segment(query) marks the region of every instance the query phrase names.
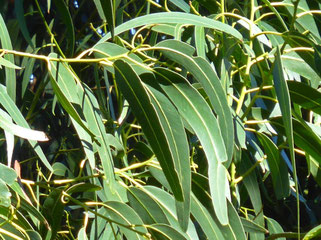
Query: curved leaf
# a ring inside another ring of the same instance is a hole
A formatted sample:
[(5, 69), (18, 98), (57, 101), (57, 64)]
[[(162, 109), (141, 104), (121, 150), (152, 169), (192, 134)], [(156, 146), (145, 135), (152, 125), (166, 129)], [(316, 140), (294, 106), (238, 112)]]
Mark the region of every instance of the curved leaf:
[(277, 199), (282, 199), (289, 196), (290, 192), (290, 187), (289, 183), (288, 172), (286, 164), (280, 156), (279, 151), (277, 147), (272, 141), (272, 140), (262, 133), (256, 132), (257, 135), (264, 148), (265, 152), (267, 156), (267, 160), (270, 168), (274, 189)]
[[(107, 210), (107, 213), (108, 217), (118, 223), (120, 223), (123, 225), (118, 225), (121, 230), (125, 235), (128, 239), (146, 239), (142, 236), (147, 234), (147, 230), (143, 222), (136, 212), (130, 207), (127, 205), (123, 203), (114, 201), (109, 201), (104, 204), (105, 210)], [(132, 229), (136, 231), (134, 231), (130, 230)], [(126, 226), (128, 227), (123, 227)]]
[(164, 238), (168, 240), (174, 240), (172, 239), (179, 240), (187, 240), (183, 235), (173, 228), (171, 226), (158, 223), (160, 224), (154, 224), (147, 226), (150, 232), (151, 232), (155, 239), (160, 239)]
[(211, 193), (216, 214), (223, 225), (228, 223), (226, 199), (226, 193), (225, 182), (227, 178), (227, 170), (222, 164), (227, 158), (223, 139), (216, 119), (207, 103), (201, 95), (190, 85), (186, 79), (174, 72), (163, 68), (156, 68), (156, 78), (163, 90), (169, 97), (177, 108), (179, 112), (182, 116), (191, 126), (200, 140), (205, 152), (209, 166), (208, 171)]
[(189, 150), (186, 133), (181, 119), (177, 111), (174, 106), (166, 96), (162, 92), (159, 86), (155, 84), (155, 78), (150, 74), (144, 74), (140, 76), (144, 82), (147, 83), (148, 91), (152, 103), (154, 107), (157, 112), (160, 122), (168, 140), (175, 163), (180, 180), (182, 184), (183, 191), (184, 197), (184, 203), (177, 201), (176, 202), (177, 211), (179, 222), (184, 231), (186, 231), (188, 224), (190, 212), (190, 203), (191, 181), (191, 177), (189, 155)]
[[(6, 87), (0, 84), (0, 103), (14, 121), (19, 125), (25, 128), (30, 129), (30, 128), (27, 122), (15, 104), (6, 91)], [(41, 148), (37, 142), (32, 140), (29, 140), (30, 145), (32, 146), (35, 152), (36, 152), (40, 159), (47, 168), (51, 171), (53, 171), (52, 167), (51, 166), (43, 152)]]
[(291, 81), (287, 81), (287, 86), (288, 84), (289, 91), (291, 98), (292, 101), (299, 105), (308, 110), (310, 110), (320, 115), (321, 115), (321, 93), (315, 89), (311, 87), (306, 84), (299, 82)]
[(151, 101), (139, 77), (128, 64), (121, 60), (117, 60), (114, 64), (116, 77), (116, 80), (120, 89), (131, 106), (136, 117), (142, 126), (142, 128), (148, 140), (158, 159), (166, 177), (171, 187), (175, 197), (179, 201), (183, 201), (184, 199), (182, 187), (179, 177), (177, 168), (175, 165), (174, 157), (171, 152), (168, 140), (161, 125), (159, 117), (155, 109), (151, 103)]
[(139, 215), (142, 219), (145, 224), (149, 224), (160, 223), (169, 224), (165, 214), (157, 202), (150, 196), (144, 192), (144, 191), (137, 188), (132, 187), (127, 189), (127, 193), (130, 205)]
[(228, 160), (228, 164), (232, 157), (233, 152), (234, 140), (234, 130), (232, 116), (227, 100), (227, 97), (220, 81), (217, 75), (209, 63), (204, 59), (200, 57), (192, 57), (193, 53), (196, 52), (194, 48), (187, 44), (179, 41), (171, 40), (167, 40), (159, 43), (154, 47), (162, 52), (165, 56), (178, 63), (185, 67), (187, 71), (191, 73), (199, 83), (201, 83), (205, 91), (209, 98), (214, 110), (217, 115), (218, 121), (223, 139), (225, 144)]
[[(216, 30), (224, 32), (231, 35), (237, 39), (242, 41), (242, 35), (236, 30), (232, 27), (228, 25), (218, 21), (212, 20), (212, 19), (199, 16), (193, 14), (176, 12), (166, 12), (162, 13), (147, 14), (148, 15), (135, 18), (115, 28), (115, 36), (120, 34), (133, 28), (145, 25), (158, 24), (185, 24), (199, 26)], [(96, 45), (107, 40), (111, 38), (111, 33), (110, 32), (96, 43)]]

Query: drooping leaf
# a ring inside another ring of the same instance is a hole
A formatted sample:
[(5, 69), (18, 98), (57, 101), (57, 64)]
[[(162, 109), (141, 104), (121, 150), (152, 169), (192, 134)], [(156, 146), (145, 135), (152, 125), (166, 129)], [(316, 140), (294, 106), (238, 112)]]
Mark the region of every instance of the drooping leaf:
[[(272, 235), (276, 233), (282, 233), (284, 232), (282, 228), (279, 223), (275, 220), (271, 218), (266, 218), (267, 223), (267, 227), (269, 231), (270, 235)], [(285, 240), (287, 238), (278, 238), (281, 240)]]
[(191, 220), (190, 218), (189, 220), (187, 232), (181, 231), (181, 223), (177, 222), (179, 221), (176, 212), (175, 208), (177, 205), (175, 207), (175, 200), (172, 195), (162, 189), (158, 188), (154, 186), (145, 186), (143, 189), (145, 192), (147, 194), (158, 202), (166, 216), (171, 226), (173, 227), (177, 230), (188, 239), (191, 240), (197, 240), (199, 239), (197, 235), (195, 227)]
[[(127, 239), (131, 239), (135, 240), (136, 239), (140, 240), (145, 238), (142, 236), (147, 234), (147, 230), (143, 222), (139, 216), (132, 208), (125, 204), (120, 202), (113, 201), (109, 201), (104, 204), (105, 210), (107, 210), (107, 213), (108, 217), (117, 223), (121, 223), (123, 225), (118, 225), (122, 232), (127, 238)], [(138, 231), (139, 232), (132, 231), (131, 229)]]
[(183, 0), (170, 0), (168, 1), (172, 3), (176, 6), (182, 10), (187, 13), (190, 11), (190, 8), (188, 4)]
[[(14, 103), (16, 99), (16, 78), (15, 69), (11, 68), (5, 68), (6, 80), (6, 90), (11, 99), (12, 99)], [(12, 45), (10, 37), (7, 29), (6, 24), (1, 14), (0, 15), (0, 36), (1, 48), (5, 49), (12, 50)], [(9, 54), (4, 55), (4, 59), (10, 62), (14, 65), (14, 59), (13, 55)]]
[[(72, 82), (68, 80), (73, 78), (73, 77), (68, 70), (62, 63), (60, 67), (60, 65), (54, 62), (50, 62), (49, 72), (51, 76), (51, 83), (54, 91), (60, 103), (67, 112), (91, 137), (96, 136), (88, 128), (82, 119), (72, 103), (79, 104), (79, 100), (74, 93), (75, 88), (75, 84), (71, 88), (65, 83), (69, 84)], [(58, 56), (55, 54), (48, 55), (52, 57)]]
[(137, 212), (144, 222), (146, 224), (151, 224), (160, 223), (169, 224), (165, 214), (157, 202), (150, 196), (144, 192), (145, 191), (133, 187), (128, 189), (127, 193), (130, 205)]
[[(6, 87), (0, 84), (0, 103), (14, 121), (19, 125), (25, 128), (30, 129), (30, 128), (27, 122), (15, 104), (6, 91)], [(45, 166), (52, 172), (52, 168), (41, 148), (37, 143), (36, 141), (30, 140), (29, 141), (30, 145), (31, 145)]]
[(11, 122), (13, 121), (8, 120), (8, 116), (10, 119), (10, 117), (7, 113), (0, 109), (0, 128), (1, 128), (10, 133), (14, 135), (25, 139), (37, 141), (48, 141), (49, 139), (45, 133), (41, 131), (33, 130), (29, 128), (22, 127), (13, 123)]
[(61, 201), (62, 197), (61, 191), (57, 190), (59, 189), (54, 189), (45, 200), (43, 204), (43, 206), (42, 213), (47, 220), (50, 225), (51, 231), (51, 239), (55, 239), (59, 230), (61, 229), (61, 221), (63, 217), (64, 207), (64, 203)]
[(274, 189), (277, 199), (282, 199), (288, 197), (290, 193), (290, 189), (289, 182), (287, 166), (283, 160), (280, 156), (277, 146), (265, 135), (261, 133), (257, 132), (256, 133), (257, 135), (264, 148), (265, 152), (267, 156), (267, 160), (270, 168)]
[(187, 240), (183, 235), (176, 230), (170, 226), (165, 224), (157, 223), (158, 224), (154, 224), (147, 226), (152, 235), (156, 238), (154, 239), (163, 239), (170, 240), (174, 239), (181, 240)]
[(263, 233), (268, 233), (268, 230), (259, 225), (253, 221), (249, 220), (250, 219), (242, 218), (242, 217), (240, 218), (245, 231), (246, 232)]
[(100, 0), (103, 11), (108, 25), (108, 27), (111, 33), (112, 38), (114, 38), (115, 19), (114, 6), (114, 0)]
[(287, 81), (287, 86), (288, 84), (289, 91), (291, 98), (292, 101), (299, 105), (308, 110), (310, 110), (321, 115), (321, 93), (315, 89), (303, 83), (294, 81)]
[(209, 240), (210, 239), (215, 239), (219, 240), (220, 239), (224, 239), (224, 238), (221, 231), (206, 208), (200, 203), (196, 197), (192, 193), (191, 208), (192, 214), (198, 222), (199, 223), (201, 228)]
[(75, 41), (75, 37), (74, 24), (72, 18), (65, 2), (66, 1), (60, 0), (53, 0), (54, 3), (56, 8), (57, 8), (58, 13), (66, 27), (66, 36), (68, 37), (67, 39), (68, 45), (67, 43), (66, 49), (67, 55), (68, 55), (72, 56), (74, 52)]
[(184, 202), (176, 201), (176, 205), (178, 217), (180, 223), (183, 230), (186, 231), (188, 224), (190, 213), (190, 203), (191, 181), (191, 177), (189, 159), (189, 152), (187, 139), (184, 127), (181, 119), (177, 111), (174, 106), (170, 101), (161, 91), (162, 91), (159, 86), (155, 84), (155, 79), (153, 75), (149, 74), (141, 75), (142, 80), (147, 84), (148, 88), (148, 92), (150, 96), (151, 101), (154, 107), (157, 112), (160, 122), (168, 140), (171, 151), (174, 157), (175, 165), (177, 169), (182, 186), (183, 190), (184, 198)]
[(159, 161), (176, 199), (180, 201), (184, 201), (182, 186), (179, 178), (178, 173), (172, 153), (171, 154), (169, 143), (165, 134), (161, 126), (159, 118), (143, 85), (140, 79), (134, 71), (128, 64), (121, 60), (117, 60), (114, 64), (116, 75), (116, 80), (120, 89), (131, 106), (136, 117), (142, 126), (142, 128)]
[(163, 68), (156, 68), (156, 78), (163, 90), (173, 102), (182, 116), (191, 126), (200, 140), (206, 154), (209, 167), (208, 166), (208, 171), (211, 193), (214, 207), (218, 218), (222, 224), (228, 224), (227, 212), (225, 183), (227, 175), (226, 170), (222, 163), (226, 161), (227, 157), (223, 139), (222, 139), (219, 126), (215, 117), (212, 113), (209, 106), (201, 95), (190, 85), (186, 79), (174, 72)]
[(19, 69), (17, 70), (21, 69), (21, 68), (17, 66), (13, 63), (9, 61), (2, 57), (0, 57), (0, 68), (2, 68), (2, 66), (9, 68), (15, 69)]
[(217, 115), (218, 122), (220, 126), (221, 133), (225, 144), (228, 160), (227, 168), (232, 157), (234, 137), (234, 130), (231, 112), (227, 101), (227, 97), (220, 81), (217, 75), (213, 69), (208, 62), (204, 59), (200, 57), (192, 57), (195, 49), (189, 45), (179, 41), (171, 40), (167, 40), (159, 43), (155, 47), (162, 52), (165, 56), (178, 63), (184, 66), (196, 79), (203, 86), (204, 90), (209, 98), (214, 110)]
[[(14, 2), (15, 4), (15, 11), (16, 15), (22, 34), (27, 42), (29, 42), (27, 43), (33, 47), (31, 48), (35, 48), (35, 47), (31, 39), (30, 35), (26, 22), (24, 14), (23, 4), (23, 0), (18, 0)], [(48, 7), (50, 7), (49, 5)]]

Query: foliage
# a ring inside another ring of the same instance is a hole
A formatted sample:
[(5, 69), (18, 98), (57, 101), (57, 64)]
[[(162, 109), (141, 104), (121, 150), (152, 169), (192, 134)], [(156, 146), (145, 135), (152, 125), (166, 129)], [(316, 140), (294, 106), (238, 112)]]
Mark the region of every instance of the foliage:
[(0, 236), (4, 239), (229, 239), (274, 239), (297, 238), (312, 239), (320, 235), (320, 227), (321, 143), (321, 94), (319, 90), (321, 71), (320, 1), (294, 0), (275, 1), (263, 0), (229, 1), (180, 0), (160, 1), (122, 1), (118, 0), (68, 1), (61, 0), (33, 1), (0, 1), (0, 125), (1, 129), (0, 198)]

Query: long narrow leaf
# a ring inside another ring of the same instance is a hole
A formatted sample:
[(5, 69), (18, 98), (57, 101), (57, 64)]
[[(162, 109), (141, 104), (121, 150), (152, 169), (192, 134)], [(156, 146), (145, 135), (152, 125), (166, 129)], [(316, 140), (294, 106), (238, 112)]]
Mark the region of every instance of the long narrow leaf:
[[(232, 27), (228, 25), (218, 21), (212, 20), (212, 19), (199, 16), (193, 14), (176, 12), (167, 12), (165, 13), (157, 13), (151, 14), (133, 19), (115, 28), (115, 33), (114, 31), (115, 36), (120, 34), (133, 28), (145, 25), (158, 24), (185, 24), (199, 26), (216, 30), (224, 32), (231, 35), (237, 39), (242, 41), (242, 35), (236, 30)], [(97, 44), (104, 42), (112, 37), (111, 33), (109, 33), (96, 43)]]
[[(30, 128), (27, 122), (13, 101), (9, 96), (6, 90), (6, 89), (7, 88), (0, 84), (0, 102), (3, 107), (14, 121), (19, 125), (25, 128), (31, 129)], [(40, 159), (47, 168), (51, 171), (53, 171), (52, 167), (51, 166), (43, 152), (41, 148), (37, 142), (32, 140), (29, 140), (30, 145), (32, 146), (35, 152), (36, 152)]]
[(182, 185), (184, 197), (184, 203), (176, 201), (177, 212), (179, 221), (183, 230), (187, 230), (190, 213), (190, 203), (191, 181), (191, 176), (189, 160), (189, 152), (187, 138), (183, 124), (181, 119), (177, 111), (174, 106), (166, 96), (162, 92), (159, 86), (156, 85), (153, 75), (149, 74), (144, 74), (140, 77), (148, 84), (149, 82), (148, 88), (151, 101), (154, 107), (157, 112), (160, 122), (168, 140), (175, 163), (179, 176)]
[(195, 77), (197, 81), (201, 83), (205, 91), (209, 98), (214, 110), (218, 117), (218, 122), (220, 126), (221, 133), (224, 141), (228, 158), (226, 159), (230, 161), (232, 157), (234, 144), (234, 130), (232, 117), (230, 109), (227, 101), (227, 97), (221, 83), (216, 74), (208, 62), (204, 59), (200, 57), (191, 57), (195, 50), (194, 48), (182, 42), (173, 40), (167, 40), (159, 43), (155, 47), (162, 52), (165, 56), (178, 63), (182, 65)]
[(299, 199), (298, 184), (297, 180), (296, 165), (294, 150), (293, 127), (292, 122), (291, 105), (289, 91), (284, 76), (284, 72), (281, 58), (281, 54), (279, 48), (277, 48), (276, 56), (274, 64), (273, 75), (274, 86), (276, 91), (277, 98), (279, 102), (280, 107), (282, 114), (282, 118), (285, 130), (285, 133), (289, 147), (290, 157), (292, 164), (296, 189), (297, 204), (298, 224), (298, 228), (300, 231), (299, 224), (300, 226)]
[(282, 199), (289, 196), (290, 192), (288, 173), (287, 167), (285, 163), (280, 157), (278, 149), (276, 145), (265, 135), (261, 133), (257, 132), (257, 135), (264, 148), (266, 154), (270, 169), (271, 172), (274, 189), (277, 199)]
[(214, 208), (218, 218), (222, 224), (227, 224), (228, 222), (226, 198), (226, 190), (225, 186), (227, 175), (227, 170), (222, 164), (227, 158), (224, 142), (216, 119), (207, 103), (201, 95), (190, 85), (186, 79), (174, 72), (163, 68), (156, 68), (156, 78), (165, 92), (177, 108), (182, 116), (191, 126), (200, 140), (207, 158), (208, 164), (208, 172), (211, 192)]
[(168, 140), (161, 126), (159, 118), (143, 85), (140, 79), (134, 71), (128, 64), (121, 60), (117, 60), (114, 64), (116, 77), (116, 80), (120, 89), (133, 109), (137, 119), (142, 124), (142, 128), (160, 163), (166, 177), (173, 191), (175, 198), (180, 201), (184, 200), (182, 187), (171, 151)]
[[(16, 98), (16, 78), (15, 69), (9, 68), (5, 68), (6, 78), (6, 90), (13, 101), (15, 102)], [(12, 46), (9, 34), (5, 23), (3, 18), (1, 14), (0, 15), (0, 37), (1, 47), (4, 49), (12, 50)], [(13, 55), (5, 55), (4, 58), (13, 64), (14, 64), (14, 59)]]

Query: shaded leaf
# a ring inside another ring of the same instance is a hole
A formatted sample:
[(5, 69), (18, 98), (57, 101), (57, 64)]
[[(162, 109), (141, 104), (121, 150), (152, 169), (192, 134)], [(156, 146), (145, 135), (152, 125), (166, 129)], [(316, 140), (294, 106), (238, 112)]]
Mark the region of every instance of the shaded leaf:
[(223, 225), (228, 223), (227, 213), (225, 181), (227, 176), (226, 169), (222, 164), (227, 158), (224, 144), (217, 121), (203, 97), (188, 83), (188, 81), (181, 76), (169, 70), (161, 68), (156, 68), (156, 78), (165, 92), (173, 102), (182, 116), (191, 126), (199, 138), (206, 154), (209, 167), (208, 168), (208, 172), (211, 192), (214, 208), (219, 220)]
[(290, 192), (289, 180), (288, 176), (288, 172), (286, 164), (280, 156), (277, 146), (264, 134), (257, 132), (256, 131), (257, 136), (262, 144), (264, 148), (265, 152), (267, 156), (267, 160), (270, 168), (274, 189), (277, 199), (282, 199), (289, 196)]
[[(11, 68), (5, 68), (6, 80), (6, 90), (11, 99), (12, 99), (14, 103), (16, 99), (16, 78), (15, 69)], [(12, 46), (10, 37), (3, 18), (1, 14), (0, 15), (0, 37), (1, 47), (4, 49), (12, 50)], [(14, 56), (11, 54), (5, 54), (4, 59), (10, 62), (14, 65)]]
[(170, 185), (176, 199), (180, 201), (184, 201), (182, 186), (178, 175), (178, 171), (170, 149), (168, 140), (163, 130), (158, 116), (155, 109), (151, 103), (151, 101), (140, 79), (134, 71), (128, 64), (121, 60), (117, 60), (114, 64), (116, 75), (116, 80), (120, 89), (131, 106), (136, 117), (142, 126), (142, 128), (148, 140), (160, 163), (166, 177), (166, 178)]

